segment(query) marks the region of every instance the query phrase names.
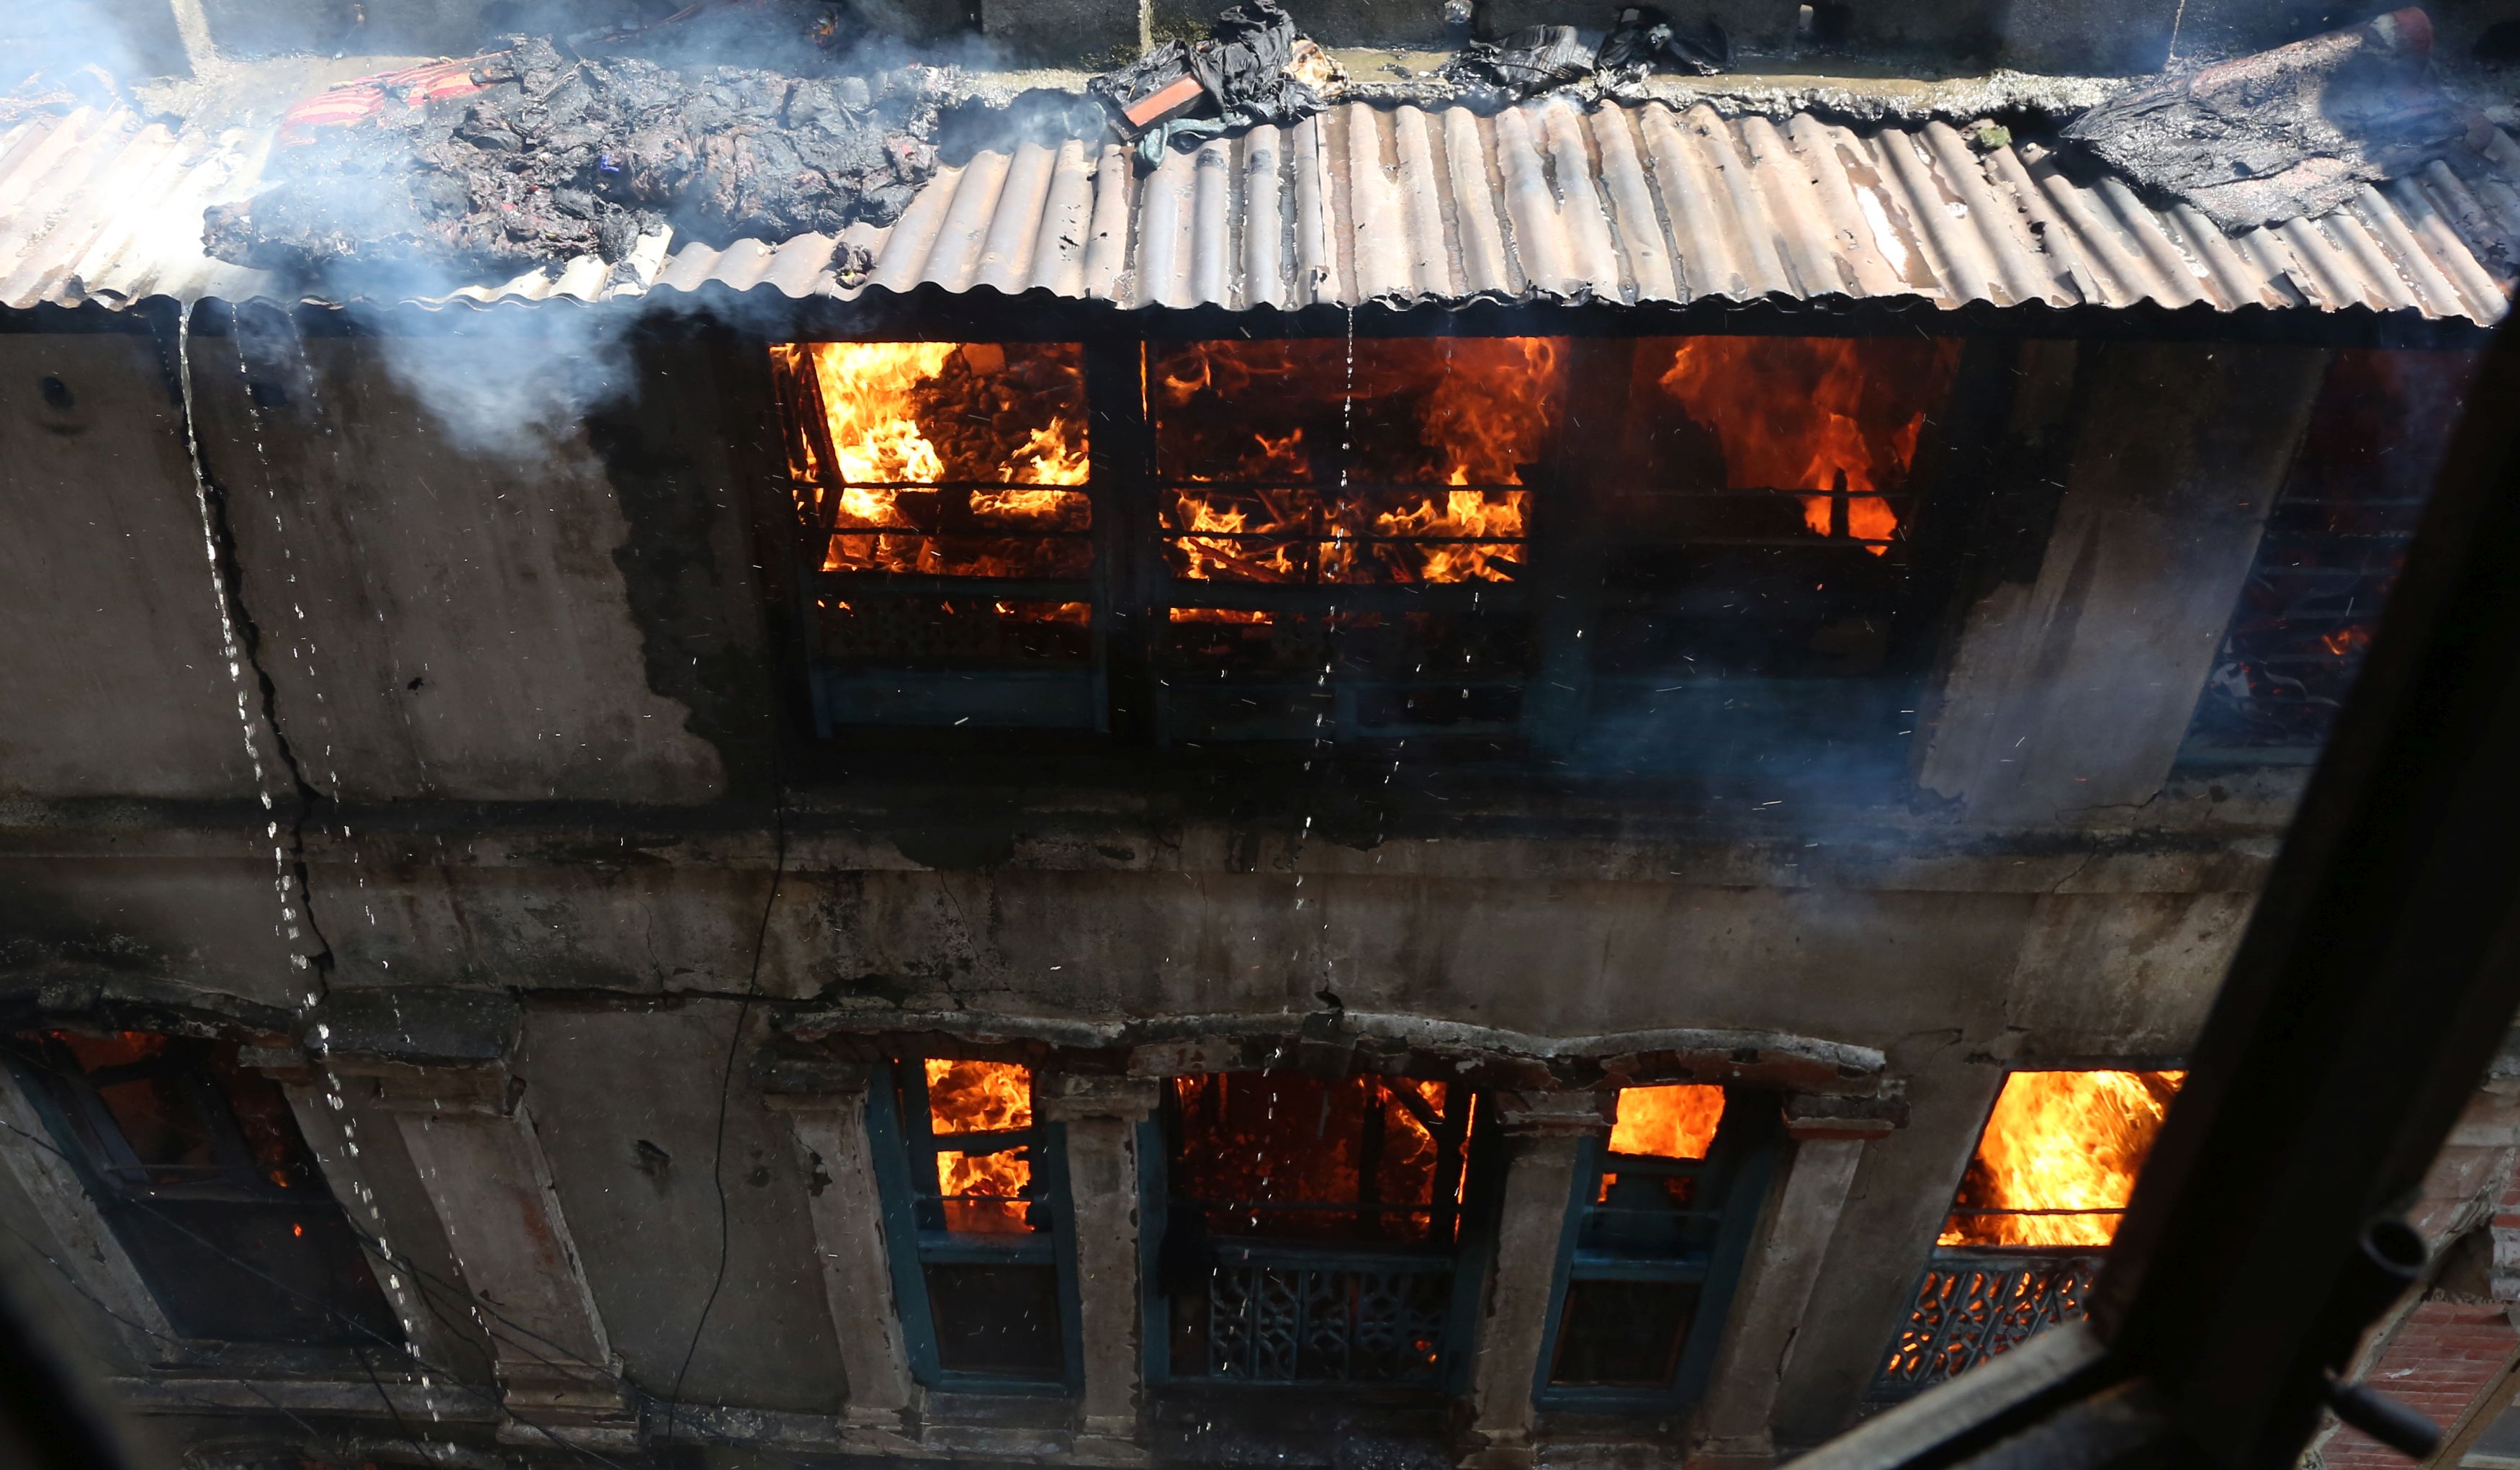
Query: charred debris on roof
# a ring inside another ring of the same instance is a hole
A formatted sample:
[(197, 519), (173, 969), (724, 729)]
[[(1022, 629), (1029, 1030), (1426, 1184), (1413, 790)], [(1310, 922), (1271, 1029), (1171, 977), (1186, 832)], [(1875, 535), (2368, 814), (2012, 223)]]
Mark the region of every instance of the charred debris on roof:
[(2229, 232), (2326, 212), (2350, 202), (2360, 188), (2413, 172), (2455, 149), (2483, 153), (2492, 142), (2492, 123), (2442, 87), (2431, 67), (2433, 25), (2423, 10), (2408, 7), (2358, 24), (2128, 90), (2074, 118), (2060, 131), (2061, 144), (2145, 188), (2189, 202)]
[(2152, 198), (2190, 201), (2228, 230), (2326, 212), (2363, 187), (2508, 142), (2433, 72), (2426, 16), (2419, 9), (2152, 82), (2003, 74), (1830, 97), (1824, 77), (1791, 88), (1745, 77), (1707, 80), (1732, 61), (1721, 26), (1637, 6), (1621, 10), (1599, 46), (1569, 26), (1542, 26), (1465, 48), (1440, 68), (1352, 79), (1272, 0), (1249, 0), (1224, 13), (1203, 41), (1171, 41), (1104, 75), (979, 73), (906, 61), (898, 42), (852, 46), (797, 72), (721, 64), (677, 68), (585, 44), (511, 37), (502, 51), (344, 83), (292, 111), (261, 195), (208, 211), (205, 245), (217, 258), (260, 267), (416, 266), (440, 274), (523, 269), (595, 255), (623, 269), (638, 241), (662, 234), (717, 246), (749, 236), (774, 245), (810, 232), (851, 242), (892, 222), (943, 162), (1043, 134), (1134, 141), (1144, 167), (1176, 149), (1255, 124), (1291, 122), (1339, 102), (1499, 109), (1544, 93), (1572, 101), (1707, 103), (1721, 115), (1812, 113), (1859, 126), (1940, 115), (1983, 150), (2004, 146), (2025, 126), (2076, 173), (2114, 173)]
[[(214, 258), (266, 269), (417, 271), (428, 276), (526, 269), (591, 254), (617, 264), (661, 229), (713, 245), (890, 224), (936, 169), (938, 125), (954, 82), (952, 69), (913, 63), (838, 75), (805, 75), (724, 64), (678, 69), (652, 60), (516, 35), (490, 54), (370, 76), (335, 88), (292, 110), (281, 131), (269, 189), (205, 212), (204, 245)], [(1089, 84), (1123, 139), (1139, 139), (1150, 163), (1166, 146), (1255, 122), (1289, 122), (1321, 111), (1345, 90), (1346, 74), (1273, 0), (1254, 0), (1224, 12), (1204, 41), (1168, 43)], [(1489, 80), (1455, 78), (1451, 90), (1493, 106), (1581, 79), (1595, 90), (1670, 65), (1706, 73), (1730, 55), (1719, 27), (1677, 27), (1658, 12), (1630, 8), (1598, 54), (1570, 30), (1478, 48)], [(1536, 47), (1554, 60), (1536, 69), (1514, 60)]]
[(275, 154), (276, 188), (206, 213), (205, 245), (216, 258), (266, 268), (318, 268), (340, 264), (387, 268), (518, 269), (591, 253), (619, 262), (639, 238), (670, 225), (679, 236), (722, 243), (891, 223), (936, 167), (930, 137), (945, 91), (943, 70), (915, 63), (862, 76), (806, 77), (724, 65), (680, 71), (635, 56), (564, 57), (545, 38), (517, 38), (512, 48), (450, 66), (420, 68), (337, 88), (291, 113)]

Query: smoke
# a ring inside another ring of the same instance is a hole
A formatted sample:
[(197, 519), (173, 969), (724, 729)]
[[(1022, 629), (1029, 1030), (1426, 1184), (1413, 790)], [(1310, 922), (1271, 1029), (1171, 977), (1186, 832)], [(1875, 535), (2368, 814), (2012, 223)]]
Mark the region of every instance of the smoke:
[[(756, 308), (719, 297), (707, 308), (674, 292), (588, 306), (564, 299), (475, 308), (459, 302), (430, 312), (420, 306), (511, 275), (449, 253), (380, 249), (386, 222), (411, 214), (412, 182), (391, 172), (318, 168), (325, 177), (320, 217), (276, 216), (282, 226), (320, 239), (330, 227), (352, 244), (339, 258), (302, 258), (314, 297), (352, 303), (347, 314), (375, 343), (380, 359), (436, 431), (469, 453), (515, 461), (563, 454), (591, 415), (635, 402), (639, 390), (631, 346), (642, 329), (665, 316), (753, 316)], [(872, 30), (823, 0), (794, 0), (707, 10), (665, 23), (619, 22), (561, 34), (572, 18), (581, 27), (597, 13), (589, 8), (545, 0), (531, 5), (493, 6), (484, 23), (515, 20), (548, 24), (570, 55), (636, 57), (697, 79), (721, 66), (803, 78), (889, 74), (914, 62), (935, 69), (923, 85), (944, 89), (948, 69), (1004, 67), (1010, 60), (1000, 43), (968, 33), (917, 42)], [(1083, 98), (1024, 95), (1012, 106), (965, 105), (941, 115), (933, 103), (900, 120), (917, 133), (952, 132), (957, 152), (1012, 145), (1012, 135), (1101, 124), (1100, 109)], [(625, 262), (608, 268), (605, 285), (614, 291), (631, 278)], [(751, 220), (743, 231), (777, 241), (781, 231)], [(686, 243), (692, 221), (676, 214), (675, 244)], [(553, 258), (541, 268), (556, 274), (569, 262)], [(776, 174), (777, 159), (750, 173)], [(276, 209), (268, 191), (255, 204)]]
[(584, 454), (583, 426), (600, 414), (636, 408), (644, 389), (635, 350), (642, 335), (661, 329), (681, 330), (695, 319), (758, 336), (786, 335), (773, 326), (787, 299), (757, 303), (725, 295), (704, 299), (668, 292), (588, 307), (566, 299), (490, 307), (353, 306), (348, 315), (373, 340), (376, 356), (438, 435), (470, 455), (523, 464)]
[(118, 23), (89, 0), (68, 0), (55, 4), (28, 4), (0, 7), (0, 95), (66, 91), (82, 103), (103, 100), (131, 78), (181, 66), (182, 51), (169, 19), (159, 25)]
[(535, 319), (479, 335), (459, 331), (405, 330), (411, 323), (377, 323), (376, 347), (382, 363), (445, 437), (472, 455), (513, 461), (549, 459), (597, 409), (637, 395), (630, 346), (633, 313), (581, 309), (557, 302), (532, 310)]

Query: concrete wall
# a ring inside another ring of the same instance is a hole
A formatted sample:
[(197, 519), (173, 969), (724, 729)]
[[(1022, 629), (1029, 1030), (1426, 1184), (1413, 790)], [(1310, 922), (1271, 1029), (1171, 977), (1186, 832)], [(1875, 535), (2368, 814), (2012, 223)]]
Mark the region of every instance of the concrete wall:
[[(228, 496), (244, 602), (270, 645), (261, 657), (308, 780), (342, 801), (590, 799), (686, 803), (724, 794), (719, 755), (688, 728), (696, 710), (655, 694), (650, 664), (716, 664), (758, 637), (758, 598), (745, 569), (719, 602), (683, 609), (693, 626), (641, 626), (627, 573), (655, 539), (671, 537), (709, 562), (699, 577), (742, 567), (741, 551), (707, 539), (734, 477), (703, 436), (679, 436), (678, 479), (659, 495), (611, 482), (570, 395), (532, 390), (587, 372), (587, 342), (525, 332), (508, 336), (283, 339), (239, 360), (241, 337), (205, 340), (195, 349), (205, 459)], [(696, 548), (674, 514), (692, 504), (706, 508)], [(637, 423), (673, 410), (659, 402), (634, 404)], [(633, 527), (632, 511), (652, 512), (667, 525)], [(658, 569), (662, 594), (672, 596), (677, 569)], [(693, 364), (683, 382), (701, 389), (707, 377)]]
[[(721, 1151), (716, 1109), (738, 1007), (729, 1001), (664, 1008), (531, 1010), (514, 1068), (523, 1080), (589, 1280), (628, 1378), (661, 1399), (680, 1385), (684, 1399), (788, 1410), (836, 1412), (846, 1390), (805, 1207), (808, 1189), (784, 1121), (765, 1111), (748, 1074), (735, 1076)], [(716, 1283), (720, 1220), (713, 1163), (727, 1192), (726, 1277)], [(756, 1045), (765, 1020), (757, 1008), (749, 1014), (748, 1035)]]
[[(1746, 69), (1824, 69), (1845, 53), (1913, 62), (1925, 71), (1993, 64), (2045, 72), (2125, 75), (2264, 49), (2353, 19), (2307, 0), (2145, 0), (2134, 5), (2075, 0), (1821, 0), (1817, 46), (1796, 0), (1709, 0), (1689, 10), (1722, 23)], [(472, 54), (513, 31), (563, 36), (655, 20), (660, 11), (632, 0), (414, 0), (396, 5), (331, 0), (101, 0), (93, 11), (119, 38), (100, 55), (115, 75), (138, 77), (290, 55), (388, 59)], [(878, 0), (859, 9), (876, 29), (931, 45), (974, 33), (994, 41), (999, 62), (1113, 66), (1135, 57), (1149, 40), (1202, 35), (1225, 4), (1200, 0)], [(1332, 47), (1449, 49), (1454, 35), (1440, 0), (1299, 0), (1287, 7), (1305, 32)], [(1532, 24), (1570, 24), (1598, 33), (1612, 25), (1619, 6), (1545, 0), (1474, 0), (1471, 28), (1490, 38)], [(2434, 4), (2442, 56), (2464, 58), (2495, 23), (2520, 22), (2513, 0)], [(84, 15), (67, 22), (37, 23), (0, 37), (40, 52), (66, 48), (81, 60), (99, 55)]]
[[(60, 798), (106, 796), (190, 800), (251, 799), (258, 791), (244, 733), (250, 726), (270, 758), (257, 692), (225, 666), (219, 607), (170, 364), (146, 334), (113, 332), (71, 335), (0, 335), (0, 419), (10, 464), (0, 482), (0, 516), (12, 529), (0, 544), (0, 641), (10, 650), (0, 668), (0, 792)], [(236, 706), (240, 692), (249, 697), (243, 721)]]
[[(1778, 1397), (1781, 1443), (1816, 1441), (1854, 1413), (2007, 1062), (2176, 1057), (2197, 1028), (2290, 804), (2279, 778), (2171, 779), (2201, 666), (2144, 659), (2145, 640), (2210, 647), (2248, 561), (2257, 523), (2227, 508), (2271, 489), (2318, 375), (2318, 356), (2135, 345), (2049, 355), (2065, 376), (2016, 456), (2082, 506), (1955, 617), (1938, 735), (1909, 800), (1851, 808), (1780, 782), (1772, 805), (1562, 789), (1437, 770), (1352, 821), (1359, 798), (1328, 774), (1243, 783), (1124, 760), (1089, 770), (1018, 753), (910, 780), (874, 755), (793, 749), (774, 836), (765, 739), (781, 698), (747, 497), (747, 350), (683, 341), (623, 348), (495, 318), (482, 338), (208, 337), (194, 345), (202, 445), (233, 565), (221, 583), (252, 648), (230, 682), (177, 403), (158, 349), (143, 336), (0, 337), (0, 414), (28, 468), (1, 476), (0, 682), (0, 999), (23, 1013), (99, 1015), (98, 997), (283, 1026), (297, 976), (320, 972), (336, 996), (426, 985), (528, 998), (512, 1067), (609, 1343), (634, 1385), (756, 1413), (830, 1417), (846, 1393), (806, 1207), (814, 1185), (750, 1073), (759, 1038), (809, 1012), (826, 1029), (1092, 1037), (1150, 1017), (1285, 1026), (1322, 1008), (1552, 1044), (1672, 1028), (1877, 1047), (1912, 1105), (1909, 1125), (1866, 1146)], [(685, 1378), (682, 1362), (718, 1259), (717, 1106), (760, 944), (726, 1120), (727, 1279)], [(2193, 384), (2220, 385), (2187, 452), (2127, 449)], [(313, 927), (292, 942), (273, 891), (272, 848), (303, 849)], [(485, 425), (444, 387), (469, 372), (526, 412)], [(430, 1219), (411, 1160), (380, 1155), (394, 1216)], [(2089, 770), (2104, 712), (2109, 801), (2057, 802)], [(589, 370), (638, 384), (635, 398), (569, 397)], [(2002, 720), (2033, 718), (2058, 738), (2007, 746)], [(257, 785), (235, 702), (241, 687), (266, 769)], [(2029, 601), (2049, 636), (2016, 637), (2008, 620)], [(2176, 609), (2133, 639), (2125, 608)]]

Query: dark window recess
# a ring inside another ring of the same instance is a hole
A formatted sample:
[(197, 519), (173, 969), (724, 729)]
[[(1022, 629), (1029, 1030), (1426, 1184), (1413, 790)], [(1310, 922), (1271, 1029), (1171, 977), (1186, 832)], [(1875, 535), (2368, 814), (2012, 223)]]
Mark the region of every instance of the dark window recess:
[(935, 1263), (925, 1268), (939, 1362), (950, 1370), (975, 1374), (1055, 1379), (1062, 1376), (1063, 1362), (1056, 1271), (1041, 1265)]
[(1550, 1377), (1552, 1383), (1658, 1389), (1672, 1379), (1702, 1290), (1698, 1283), (1586, 1279), (1569, 1282)]
[(2317, 401), (2294, 466), (2271, 507), (2259, 549), (2182, 748), (2182, 759), (2191, 764), (2307, 763), (2315, 758), (2378, 623), (2460, 409), (2477, 360), (2474, 353), (2408, 349), (2339, 350)]
[(1062, 1222), (1064, 1196), (1055, 1130), (1034, 1116), (1032, 1069), (1014, 1062), (912, 1057), (896, 1065), (895, 1083), (869, 1113), (874, 1131), (888, 1143), (879, 1162), (905, 1332), (922, 1380), (936, 1386), (1063, 1386), (1072, 1379), (1072, 1263)]
[(1667, 1408), (1685, 1403), (1701, 1389), (1764, 1188), (1775, 1130), (1772, 1107), (1737, 1106), (1721, 1086), (1667, 1085), (1623, 1088), (1611, 1136), (1587, 1146), (1577, 1174), (1541, 1388), (1543, 1401), (1564, 1407)]
[(2085, 1318), (2085, 1298), (2184, 1074), (2181, 1072), (2076, 1071), (2018, 1071), (2007, 1077), (1956, 1194), (1953, 1208), (1912, 1297), (1911, 1311), (1868, 1394), (1876, 1402), (1903, 1399), (2004, 1353), (2056, 1324)]
[(372, 1346), (400, 1343), (402, 1332), (369, 1268), (358, 1240), (328, 1189), (277, 1082), (238, 1066), (236, 1045), (131, 1032), (97, 1037), (55, 1032), (17, 1035), (13, 1060), (41, 1103), (54, 1136), (85, 1178), (103, 1216), (179, 1335), (205, 1340)]
[(1258, 1383), (1345, 1382), (1443, 1386), (1458, 1353), (1458, 1249), (1471, 1194), (1470, 1140), (1479, 1104), (1476, 1091), (1458, 1083), (1373, 1077), (1331, 1079), (1285, 1072), (1218, 1074), (1176, 1079), (1168, 1090), (1163, 1122), (1167, 1183), (1156, 1286), (1169, 1342), (1164, 1370), (1170, 1379)]
[(1102, 720), (1099, 643), (1094, 616), (1095, 508), (1089, 491), (1082, 353), (1074, 344), (815, 343), (775, 345), (769, 349), (787, 433), (789, 487), (807, 548), (802, 594), (817, 724), (959, 724), (1095, 727)]
[(1919, 473), (1957, 376), (1960, 344), (1946, 339), (1701, 338), (1641, 340), (1635, 345), (1623, 450), (1602, 469), (1597, 522), (1599, 599), (1584, 637), (1590, 682), (1583, 749), (1600, 760), (1700, 766), (1803, 761), (1825, 750), (1848, 761), (1898, 762), (1920, 660), (1912, 632), (1939, 611), (1941, 588), (1923, 572), (1915, 537), (1934, 509)]

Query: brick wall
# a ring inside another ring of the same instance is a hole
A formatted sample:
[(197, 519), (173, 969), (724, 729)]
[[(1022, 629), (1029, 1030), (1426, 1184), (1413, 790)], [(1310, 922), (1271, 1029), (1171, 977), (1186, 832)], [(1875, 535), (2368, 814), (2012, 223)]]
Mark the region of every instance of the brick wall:
[[(2513, 1320), (2520, 1280), (2510, 1268), (2520, 1258), (2520, 1103), (2506, 1080), (2490, 1083), (2475, 1099), (2437, 1160), (2410, 1218), (2442, 1254), (2431, 1290), (2383, 1336), (2377, 1357), (2362, 1371), (2363, 1381), (2423, 1412), (2448, 1433), (2520, 1342)], [(2316, 1451), (2325, 1470), (2405, 1470), (2410, 1461), (2351, 1429), (2339, 1427)], [(2478, 1229), (2491, 1237), (2462, 1252), (2452, 1241)], [(2485, 1202), (2499, 1201), (2490, 1216)]]
[[(2434, 1299), (2418, 1304), (2364, 1381), (2429, 1416), (2447, 1431), (2520, 1341), (2503, 1305)], [(2350, 1429), (2340, 1429), (2321, 1451), (2327, 1470), (2405, 1470), (2409, 1460)]]

